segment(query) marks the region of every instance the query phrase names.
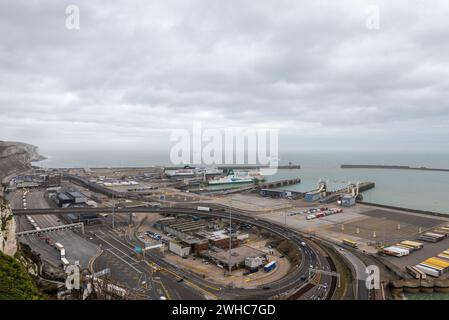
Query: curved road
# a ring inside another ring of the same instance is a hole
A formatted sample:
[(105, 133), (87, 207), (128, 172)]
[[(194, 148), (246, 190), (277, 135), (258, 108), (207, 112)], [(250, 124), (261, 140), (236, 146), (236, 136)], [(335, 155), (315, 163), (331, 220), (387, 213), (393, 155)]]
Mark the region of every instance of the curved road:
[[(310, 245), (302, 246), (301, 242), (310, 243), (294, 231), (286, 227), (270, 222), (256, 218), (251, 217), (233, 209), (232, 218), (234, 220), (253, 225), (266, 229), (276, 234), (281, 237), (292, 241), (302, 253), (302, 260), (300, 266), (281, 279), (271, 283), (264, 288), (252, 289), (235, 289), (217, 286), (215, 283), (209, 283), (195, 273), (184, 270), (176, 269), (157, 254), (154, 253), (147, 255), (158, 264), (167, 269), (175, 273), (185, 277), (199, 287), (206, 291), (231, 299), (265, 299), (290, 291), (296, 291), (305, 283), (300, 278), (308, 275), (308, 270), (310, 266), (314, 267), (319, 265), (323, 267), (323, 259)], [(158, 208), (136, 207), (134, 208), (116, 208), (115, 213), (149, 213), (153, 212), (179, 214), (213, 217), (227, 219), (230, 215), (222, 209), (214, 210), (210, 212), (205, 212), (190, 208)], [(93, 213), (112, 212), (112, 208), (73, 208), (67, 209), (53, 208), (51, 209), (41, 209), (13, 210), (14, 215), (37, 215), (48, 214)], [(216, 290), (211, 290), (211, 288), (216, 288)]]

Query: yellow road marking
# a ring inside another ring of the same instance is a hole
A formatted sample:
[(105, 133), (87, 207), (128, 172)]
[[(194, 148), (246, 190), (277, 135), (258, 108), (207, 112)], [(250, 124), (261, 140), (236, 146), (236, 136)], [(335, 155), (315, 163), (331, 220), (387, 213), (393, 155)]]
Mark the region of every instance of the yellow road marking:
[[(218, 300), (219, 298), (219, 297), (212, 293), (202, 288), (188, 280), (185, 280), (184, 282), (189, 285), (198, 289), (213, 297)], [(161, 271), (166, 272), (178, 278), (179, 277), (176, 273), (172, 271), (162, 267), (156, 264), (160, 269)], [(203, 285), (214, 290), (218, 291), (219, 289), (205, 284)]]
[(173, 299), (171, 297), (171, 296), (168, 291), (165, 287), (161, 280), (156, 280), (152, 281), (155, 282), (159, 283), (163, 290), (166, 298), (169, 300)]
[(187, 280), (183, 281), (185, 282), (189, 285), (195, 288), (196, 288), (201, 291), (208, 295), (212, 296), (215, 300), (219, 300), (219, 297), (216, 295), (206, 290), (191, 282)]

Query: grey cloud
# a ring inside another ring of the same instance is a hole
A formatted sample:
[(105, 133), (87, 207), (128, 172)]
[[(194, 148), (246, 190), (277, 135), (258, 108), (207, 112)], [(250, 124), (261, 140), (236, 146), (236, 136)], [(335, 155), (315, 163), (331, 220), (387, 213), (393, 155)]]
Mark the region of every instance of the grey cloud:
[[(192, 120), (202, 120), (204, 126), (216, 127), (269, 125), (279, 127), (284, 148), (332, 148), (343, 139), (349, 139), (352, 149), (371, 148), (381, 150), (449, 150), (449, 92), (449, 32), (448, 7), (443, 0), (413, 5), (406, 1), (259, 1), (148, 1), (138, 0), (97, 3), (90, 1), (19, 1), (2, 2), (0, 13), (0, 134), (2, 139), (21, 140), (50, 148), (66, 145), (83, 148), (136, 146), (143, 143), (154, 148), (166, 146), (170, 129), (192, 126)], [(64, 27), (65, 9), (68, 4), (79, 5), (81, 12), (81, 30), (69, 31)], [(380, 30), (370, 31), (365, 28), (366, 6), (378, 3), (380, 10)]]

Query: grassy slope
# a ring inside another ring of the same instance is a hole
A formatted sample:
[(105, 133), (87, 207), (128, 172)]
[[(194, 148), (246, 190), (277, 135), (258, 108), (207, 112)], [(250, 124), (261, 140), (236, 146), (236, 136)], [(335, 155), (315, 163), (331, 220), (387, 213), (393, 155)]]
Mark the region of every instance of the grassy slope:
[(0, 300), (34, 300), (40, 298), (36, 287), (32, 280), (22, 265), (18, 261), (11, 257), (7, 256), (0, 252)]

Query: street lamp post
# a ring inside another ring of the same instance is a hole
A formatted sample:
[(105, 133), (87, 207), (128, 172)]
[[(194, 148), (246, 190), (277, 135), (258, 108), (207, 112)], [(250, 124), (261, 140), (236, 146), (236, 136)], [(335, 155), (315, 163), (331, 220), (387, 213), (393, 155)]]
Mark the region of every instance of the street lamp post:
[(231, 275), (231, 255), (232, 237), (232, 226), (231, 221), (232, 223), (231, 216), (231, 206), (229, 206), (229, 258), (228, 263), (229, 271), (229, 275)]
[(115, 229), (115, 202), (114, 193), (112, 193), (112, 200), (113, 204), (112, 213), (112, 229)]

